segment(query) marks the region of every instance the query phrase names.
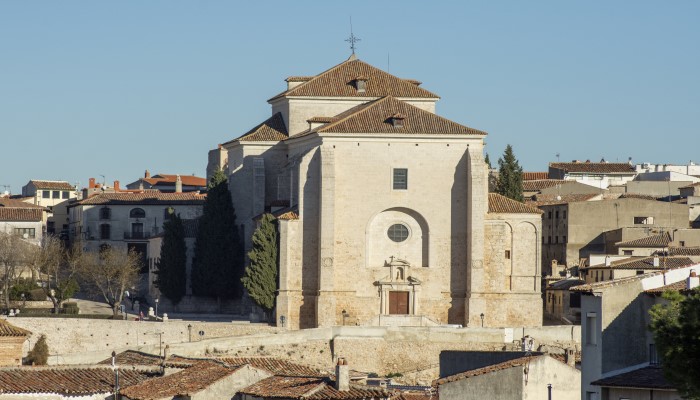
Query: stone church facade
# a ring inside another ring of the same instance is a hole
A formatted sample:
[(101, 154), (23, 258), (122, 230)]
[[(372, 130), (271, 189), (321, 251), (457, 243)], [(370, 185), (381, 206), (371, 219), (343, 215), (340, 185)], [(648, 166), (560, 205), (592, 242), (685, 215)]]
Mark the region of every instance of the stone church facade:
[(318, 75), (287, 77), (287, 90), (270, 99), (272, 116), (246, 133), (210, 152), (209, 170), (226, 167), (239, 227), (249, 249), (257, 217), (268, 211), (277, 217), (280, 242), (279, 257), (279, 289), (276, 306), (277, 321), (292, 329), (348, 324), (372, 325), (392, 323), (446, 323), (470, 326), (541, 326), (540, 261), (541, 212), (535, 208), (487, 192), (487, 168), (483, 157), (485, 133), (435, 115), (436, 95), (422, 88), (419, 82), (396, 77), (353, 57)]

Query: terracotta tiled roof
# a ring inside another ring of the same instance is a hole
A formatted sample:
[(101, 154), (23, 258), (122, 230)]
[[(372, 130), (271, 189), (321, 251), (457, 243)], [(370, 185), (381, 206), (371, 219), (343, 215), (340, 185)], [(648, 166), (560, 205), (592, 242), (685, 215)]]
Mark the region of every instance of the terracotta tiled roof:
[[(632, 270), (660, 270), (674, 268), (678, 268), (694, 264), (693, 260), (687, 257), (631, 257), (620, 260), (612, 261), (609, 266), (601, 264), (580, 268), (581, 270), (594, 269), (609, 269)], [(654, 258), (659, 258), (659, 267), (654, 266)]]
[(17, 327), (11, 324), (5, 320), (0, 320), (0, 337), (16, 337), (27, 336), (32, 335), (30, 331)]
[(658, 235), (649, 236), (633, 240), (624, 241), (618, 242), (615, 245), (619, 247), (666, 247), (672, 240), (670, 235), (667, 231), (663, 233)]
[(10, 208), (6, 208), (0, 207), (0, 221), (31, 221), (38, 222), (43, 220), (42, 215), (43, 213), (41, 209), (30, 209)]
[[(401, 135), (413, 134), (486, 135), (486, 132), (464, 126), (424, 110), (392, 97), (386, 97), (358, 106), (336, 116), (339, 120), (321, 126), (313, 130), (304, 132), (290, 137), (290, 139), (307, 135), (315, 132), (322, 133), (392, 134)], [(401, 127), (394, 126), (391, 121), (391, 117), (397, 113), (403, 114), (405, 118)]]
[(686, 280), (683, 280), (678, 282), (660, 287), (652, 289), (645, 290), (645, 293), (655, 295), (662, 294), (667, 291), (689, 292)]
[[(148, 178), (143, 178), (143, 180), (148, 182), (153, 185), (165, 183), (175, 185), (177, 178), (178, 174), (158, 174)], [(181, 181), (184, 186), (206, 187), (207, 183), (206, 178), (189, 175), (180, 175)]]
[(313, 117), (307, 120), (307, 122), (323, 123), (327, 123), (334, 122), (337, 120), (337, 117), (320, 117), (316, 116), (318, 117)]
[(620, 173), (631, 174), (635, 173), (635, 167), (627, 163), (611, 163), (605, 162), (601, 163), (589, 162), (572, 162), (566, 163), (562, 162), (560, 163), (550, 163), (549, 167), (569, 172), (592, 173)]
[(499, 194), (493, 193), (488, 193), (488, 213), (518, 213), (541, 214), (544, 212), (537, 208), (511, 199)]
[(8, 198), (0, 198), (0, 207), (9, 208), (37, 209), (44, 210), (44, 207), (23, 201), (23, 200)]
[[(644, 274), (627, 277), (605, 281), (598, 282), (586, 284), (578, 286), (571, 288), (572, 291), (581, 292), (587, 292), (589, 293), (597, 290), (615, 286), (626, 283), (640, 280), (664, 273), (663, 271), (654, 271), (652, 272), (648, 272)], [(671, 270), (679, 268), (687, 267), (687, 265), (680, 267), (672, 268), (668, 268), (668, 270)]]
[(427, 393), (399, 393), (399, 394), (391, 398), (391, 400), (438, 400), (439, 398), (438, 393), (429, 394)]
[(291, 76), (285, 79), (288, 82), (303, 82), (308, 81), (314, 78), (314, 76)]
[(165, 193), (157, 191), (149, 191), (138, 193), (101, 193), (70, 205), (70, 207), (81, 205), (108, 205), (165, 204), (179, 204), (200, 205), (204, 203), (206, 195), (193, 192), (173, 193)]
[[(122, 366), (126, 365), (131, 366), (161, 366), (163, 363), (163, 359), (161, 356), (132, 350), (127, 350), (116, 355), (116, 364)], [(186, 358), (175, 355), (170, 355), (165, 363), (165, 367), (178, 368), (189, 368), (199, 360)], [(112, 365), (112, 358), (110, 357), (99, 362), (99, 365)]]
[(545, 180), (549, 179), (549, 177), (548, 172), (541, 172), (537, 171), (539, 172), (524, 172), (522, 173), (523, 181), (536, 180)]
[(277, 217), (277, 219), (284, 220), (298, 220), (299, 218), (299, 216), (297, 212), (293, 211), (289, 211), (287, 212), (282, 214)]
[[(281, 97), (294, 96), (317, 97), (353, 97), (366, 98), (390, 96), (405, 98), (440, 98), (437, 95), (419, 87), (414, 83), (401, 79), (357, 59), (349, 59), (310, 79), (301, 84), (274, 97), (270, 101)], [(359, 77), (367, 79), (365, 92), (359, 92), (354, 86), (354, 80)]]
[(546, 288), (549, 290), (567, 290), (573, 287), (585, 284), (585, 281), (578, 279), (561, 279), (561, 280), (553, 282)]
[(696, 256), (700, 256), (700, 247), (696, 246), (694, 247), (669, 247), (668, 250), (669, 255), (673, 256), (677, 255)]
[(300, 399), (319, 400), (354, 400), (377, 399), (389, 398), (392, 392), (380, 387), (365, 386), (350, 384), (350, 389), (346, 391), (339, 391), (334, 388), (334, 382), (328, 378), (314, 377), (302, 377), (274, 376), (263, 380), (240, 391), (240, 393), (266, 398)]
[(665, 379), (661, 366), (647, 366), (642, 368), (601, 379), (591, 382), (592, 385), (608, 387), (636, 388), (639, 389), (675, 389), (675, 387)]
[(149, 380), (126, 388), (121, 390), (121, 394), (133, 400), (155, 400), (165, 398), (173, 398), (181, 396), (190, 396), (206, 388), (216, 382), (234, 373), (239, 368), (233, 368), (211, 361), (202, 361), (197, 363), (188, 369), (171, 374)]
[[(110, 367), (68, 368), (53, 367), (49, 368), (35, 367), (16, 368), (0, 370), (0, 393), (4, 394), (11, 393), (55, 393), (69, 396), (84, 395), (100, 393), (108, 393), (113, 391), (114, 373)], [(119, 376), (121, 388), (137, 384), (154, 376), (153, 372), (125, 369), (121, 369)]]
[(65, 181), (56, 181), (34, 180), (30, 180), (30, 184), (31, 183), (38, 189), (62, 190), (75, 190), (75, 187), (69, 183)]
[(283, 119), (281, 113), (277, 113), (239, 137), (231, 141), (224, 143), (224, 145), (237, 141), (280, 141), (286, 139), (288, 136), (287, 129)]
[(529, 362), (540, 357), (547, 357), (543, 355), (539, 355), (535, 356), (527, 356), (518, 358), (504, 362), (476, 369), (463, 372), (453, 375), (438, 379), (433, 382), (433, 386), (439, 385), (464, 379), (476, 376), (483, 375), (511, 368), (524, 366)]
[(533, 206), (558, 205), (569, 204), (567, 203), (596, 200), (596, 198), (600, 198), (600, 194), (567, 194), (563, 195), (545, 194), (538, 194), (533, 196), (531, 200), (526, 201), (526, 204)]
[(255, 368), (267, 371), (275, 375), (295, 376), (304, 377), (317, 377), (326, 376), (326, 375), (313, 368), (291, 362), (287, 360), (265, 357), (222, 357), (216, 359), (218, 360), (232, 366), (240, 366), (248, 364)]
[(570, 181), (561, 180), (555, 179), (545, 179), (541, 180), (531, 180), (523, 181), (523, 191), (537, 191), (548, 188), (553, 187), (557, 185), (562, 185)]

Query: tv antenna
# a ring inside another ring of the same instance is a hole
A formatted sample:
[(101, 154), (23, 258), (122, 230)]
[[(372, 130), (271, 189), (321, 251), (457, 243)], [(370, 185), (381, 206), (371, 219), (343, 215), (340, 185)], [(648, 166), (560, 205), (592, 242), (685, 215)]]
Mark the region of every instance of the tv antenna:
[(556, 154), (557, 162), (560, 162), (560, 153), (557, 152)]
[(0, 185), (1, 186), (4, 188), (4, 192), (2, 193), (8, 194), (9, 196), (10, 192), (11, 185)]

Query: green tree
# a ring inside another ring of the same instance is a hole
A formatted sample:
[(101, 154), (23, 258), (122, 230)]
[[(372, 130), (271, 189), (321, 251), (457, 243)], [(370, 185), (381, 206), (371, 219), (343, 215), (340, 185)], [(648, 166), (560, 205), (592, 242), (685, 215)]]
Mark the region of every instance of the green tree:
[(675, 291), (666, 292), (662, 296), (668, 303), (655, 305), (650, 311), (651, 321), (650, 327), (653, 334), (657, 351), (660, 357), (666, 378), (676, 387), (684, 399), (695, 400), (700, 399), (700, 346), (700, 293), (700, 288), (695, 288), (687, 297)]
[(277, 289), (277, 278), (278, 274), (277, 263), (278, 248), (277, 241), (277, 234), (274, 217), (270, 214), (264, 214), (257, 229), (252, 236), (253, 248), (249, 251), (248, 255), (250, 263), (245, 270), (245, 273), (242, 279), (243, 285), (247, 290), (249, 295), (254, 301), (257, 304), (265, 310), (268, 318), (275, 305), (275, 293)]
[(160, 258), (157, 265), (157, 279), (154, 283), (158, 287), (162, 294), (172, 301), (175, 304), (179, 303), (186, 293), (186, 265), (187, 261), (184, 224), (180, 216), (173, 213), (163, 226), (164, 234), (160, 252)]
[(485, 153), (485, 162), (490, 170), (491, 168), (492, 170), (492, 165), (490, 161), (490, 159), (488, 153)]
[(216, 297), (220, 305), (223, 298), (240, 298), (243, 292), (241, 279), (244, 269), (244, 259), (242, 245), (235, 222), (236, 216), (228, 186), (228, 181), (223, 171), (219, 170), (213, 176), (208, 186), (208, 190), (202, 217), (200, 218), (195, 249), (195, 256), (192, 269), (192, 290), (194, 295)]
[(523, 201), (522, 169), (514, 155), (512, 145), (508, 144), (503, 155), (503, 157), (498, 159), (499, 169), (499, 174), (496, 188), (496, 192), (502, 195), (517, 201)]
[(49, 354), (49, 350), (46, 339), (46, 335), (42, 334), (37, 341), (34, 346), (29, 352), (26, 358), (26, 364), (33, 365), (46, 365), (48, 361)]

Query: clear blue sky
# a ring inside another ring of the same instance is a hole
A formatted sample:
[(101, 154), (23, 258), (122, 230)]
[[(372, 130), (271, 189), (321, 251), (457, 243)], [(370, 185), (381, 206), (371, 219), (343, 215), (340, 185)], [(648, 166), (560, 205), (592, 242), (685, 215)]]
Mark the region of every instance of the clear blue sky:
[(440, 95), (438, 113), (454, 121), (489, 132), (487, 150), (494, 162), (509, 142), (526, 170), (541, 170), (560, 153), (562, 160), (591, 159), (669, 163), (699, 162), (700, 110), (700, 2), (696, 1), (480, 1), (164, 1), (16, 1), (2, 0), (0, 10), (0, 185), (11, 185), (14, 194), (30, 179), (55, 179), (86, 184), (89, 176), (128, 183), (140, 177), (144, 171), (204, 175), (208, 150), (244, 132), (271, 114), (266, 100), (284, 89), (286, 76), (316, 74), (348, 58), (349, 16), (359, 41), (358, 57), (385, 70), (389, 54), (391, 74), (423, 81), (423, 87)]

